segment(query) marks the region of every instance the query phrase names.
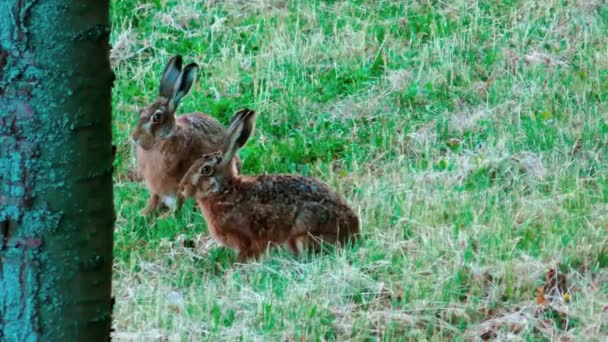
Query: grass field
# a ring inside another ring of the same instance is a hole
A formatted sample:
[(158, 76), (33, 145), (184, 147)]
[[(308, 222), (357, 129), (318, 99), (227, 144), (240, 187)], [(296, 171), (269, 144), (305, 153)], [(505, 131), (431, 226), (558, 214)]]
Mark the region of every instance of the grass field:
[[(608, 333), (608, 7), (600, 0), (402, 1), (116, 0), (112, 2), (112, 60), (117, 76), (114, 91), (114, 139), (117, 146), (115, 200), (118, 217), (115, 236), (115, 327), (117, 340), (242, 340), (246, 341), (339, 340), (602, 340)], [(128, 179), (135, 160), (127, 136), (136, 123), (137, 109), (153, 101), (165, 61), (178, 53), (202, 66), (193, 93), (186, 97), (177, 112), (204, 111), (226, 123), (237, 108), (250, 107), (260, 112), (254, 137), (240, 153), (246, 174), (285, 172), (315, 176), (342, 192), (361, 216), (363, 237), (358, 246), (316, 257), (294, 259), (288, 251), (272, 250), (259, 261), (235, 266), (235, 254), (209, 238), (203, 216), (189, 203), (177, 217), (161, 220), (138, 215), (148, 199), (144, 185)]]

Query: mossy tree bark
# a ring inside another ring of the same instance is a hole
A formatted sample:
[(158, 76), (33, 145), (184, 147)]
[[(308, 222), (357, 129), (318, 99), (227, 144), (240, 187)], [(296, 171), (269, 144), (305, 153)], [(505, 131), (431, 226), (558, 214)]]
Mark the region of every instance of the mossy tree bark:
[(111, 109), (111, 91), (113, 75), (109, 65), (109, 0), (2, 0), (0, 4), (0, 341), (54, 341), (109, 340), (111, 325), (111, 282), (114, 215), (112, 186)]

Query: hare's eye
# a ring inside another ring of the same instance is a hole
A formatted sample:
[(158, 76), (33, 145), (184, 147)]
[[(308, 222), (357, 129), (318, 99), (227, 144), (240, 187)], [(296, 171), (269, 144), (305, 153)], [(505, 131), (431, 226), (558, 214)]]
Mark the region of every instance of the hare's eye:
[(153, 114), (151, 118), (152, 123), (157, 123), (161, 122), (162, 118), (162, 114), (161, 112), (157, 112)]
[(206, 165), (201, 168), (201, 174), (205, 176), (207, 176), (211, 175), (212, 171), (212, 169), (210, 165)]

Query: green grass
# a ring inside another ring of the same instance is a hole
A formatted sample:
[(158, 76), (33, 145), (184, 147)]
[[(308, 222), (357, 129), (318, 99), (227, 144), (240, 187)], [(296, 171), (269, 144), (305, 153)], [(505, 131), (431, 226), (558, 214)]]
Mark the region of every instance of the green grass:
[[(114, 91), (114, 141), (117, 146), (115, 199), (117, 211), (114, 288), (116, 338), (121, 339), (219, 340), (473, 340), (485, 338), (536, 340), (600, 340), (608, 334), (608, 8), (599, 1), (497, 1), (277, 1), (127, 0), (112, 2), (112, 60), (117, 76)], [(204, 111), (226, 123), (236, 109), (248, 106), (260, 112), (254, 137), (240, 153), (246, 174), (288, 172), (318, 177), (344, 194), (362, 217), (363, 240), (356, 247), (316, 257), (295, 259), (286, 251), (272, 250), (258, 262), (234, 266), (235, 255), (209, 238), (203, 216), (189, 204), (179, 216), (160, 221), (139, 216), (148, 196), (144, 186), (121, 177), (133, 167), (134, 159), (127, 136), (136, 123), (136, 110), (154, 100), (163, 65), (171, 55), (179, 53), (203, 66), (192, 94), (185, 98), (178, 112)], [(567, 277), (571, 300), (548, 296), (546, 306), (537, 304), (536, 289), (546, 284), (545, 273), (554, 268)], [(195, 248), (184, 247), (184, 240), (194, 240)]]

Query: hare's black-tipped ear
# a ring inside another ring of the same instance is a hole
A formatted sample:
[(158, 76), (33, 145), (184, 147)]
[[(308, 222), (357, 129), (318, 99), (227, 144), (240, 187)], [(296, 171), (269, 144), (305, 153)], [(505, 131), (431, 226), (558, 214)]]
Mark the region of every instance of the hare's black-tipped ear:
[(245, 145), (245, 144), (254, 131), (256, 115), (256, 112), (249, 109), (242, 109), (237, 111), (231, 120), (227, 129), (224, 141), (223, 154), (222, 161), (220, 162), (220, 166), (224, 166), (228, 165), (238, 149)]
[(176, 55), (171, 58), (167, 63), (163, 72), (163, 75), (160, 82), (159, 92), (159, 96), (169, 99), (174, 95), (175, 84), (179, 80), (182, 70), (182, 65), (183, 61), (181, 55)]
[(255, 111), (248, 109), (243, 109), (244, 115), (243, 113), (242, 123), (243, 127), (239, 137), (236, 142), (237, 147), (240, 148), (244, 146), (254, 131), (257, 113)]
[(188, 94), (192, 87), (195, 81), (198, 70), (198, 65), (195, 63), (189, 63), (183, 70), (181, 75), (180, 82), (175, 84), (176, 89), (175, 90), (175, 94), (173, 100), (176, 105), (180, 102), (183, 97)]

